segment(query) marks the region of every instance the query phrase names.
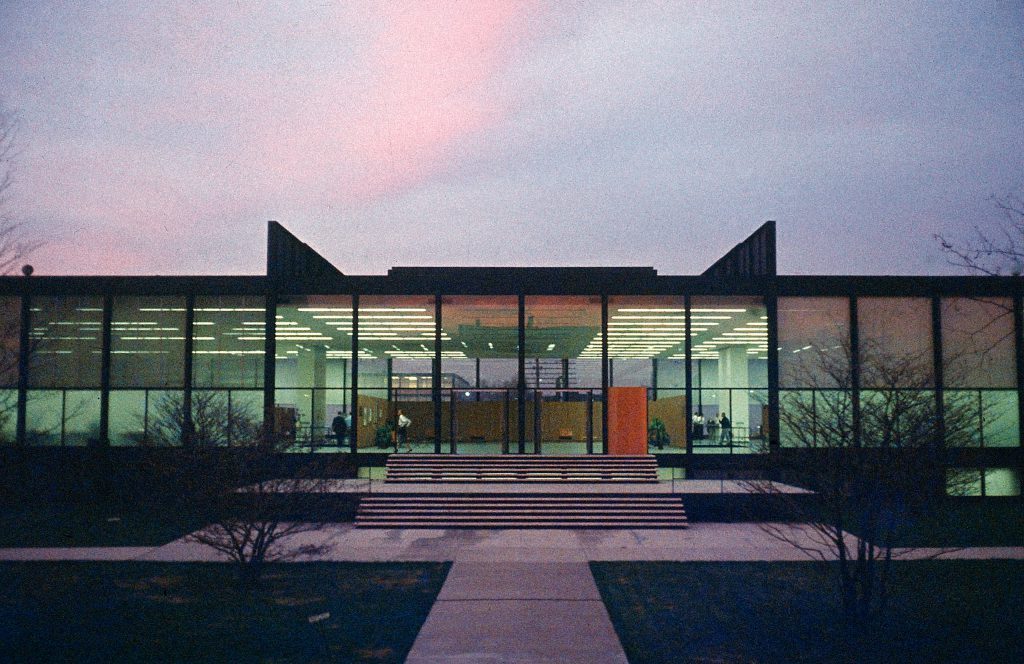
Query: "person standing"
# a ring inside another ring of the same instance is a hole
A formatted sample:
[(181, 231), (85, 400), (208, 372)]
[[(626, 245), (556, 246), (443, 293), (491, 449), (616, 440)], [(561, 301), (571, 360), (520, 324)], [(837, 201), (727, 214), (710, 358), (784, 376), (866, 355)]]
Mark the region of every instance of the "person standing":
[(723, 411), (720, 417), (720, 433), (721, 437), (720, 442), (724, 444), (728, 442), (731, 446), (732, 440), (732, 424), (726, 413)]
[(332, 429), (335, 435), (337, 447), (343, 447), (347, 432), (348, 427), (345, 416), (342, 411), (338, 411), (337, 415), (332, 419)]
[(399, 445), (407, 447), (406, 452), (412, 452), (412, 448), (408, 441), (408, 429), (411, 424), (411, 420), (403, 414), (403, 410), (397, 410), (395, 452), (399, 452)]

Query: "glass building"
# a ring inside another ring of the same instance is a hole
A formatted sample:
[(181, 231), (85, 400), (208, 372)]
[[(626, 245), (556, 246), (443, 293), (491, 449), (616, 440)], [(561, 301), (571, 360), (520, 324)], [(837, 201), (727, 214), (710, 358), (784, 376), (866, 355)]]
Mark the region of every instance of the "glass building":
[[(774, 225), (770, 221), (699, 276), (661, 276), (652, 268), (394, 268), (382, 276), (347, 276), (275, 222), (269, 223), (267, 275), (230, 277), (0, 277), (0, 314), (3, 320), (0, 371), (0, 445), (27, 448), (138, 448), (186, 445), (244, 445), (271, 431), (296, 450), (354, 454), (362, 465), (379, 465), (393, 445), (392, 428), (399, 410), (411, 420), (407, 442), (416, 451), (443, 454), (611, 454), (606, 403), (616, 387), (645, 388), (651, 450), (661, 464), (692, 477), (711, 476), (722, 468), (756, 468), (788, 447), (811, 445), (827, 431), (846, 431), (859, 446), (876, 445), (878, 404), (898, 402), (924, 413), (942, 435), (960, 438), (950, 472), (969, 474), (978, 495), (1019, 495), (1022, 463), (1021, 388), (1024, 381), (1021, 277), (891, 277), (777, 276)], [(340, 414), (348, 433), (337, 437), (331, 424)]]

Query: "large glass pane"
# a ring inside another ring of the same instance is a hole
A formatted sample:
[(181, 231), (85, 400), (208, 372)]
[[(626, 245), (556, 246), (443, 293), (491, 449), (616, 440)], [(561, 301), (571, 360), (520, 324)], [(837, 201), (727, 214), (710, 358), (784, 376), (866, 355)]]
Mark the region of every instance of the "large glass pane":
[[(264, 368), (265, 298), (256, 296), (196, 297), (193, 327), (193, 386), (199, 388), (262, 388)], [(288, 332), (288, 326), (281, 325), (278, 330)], [(290, 336), (290, 332), (279, 336), (279, 340)], [(286, 343), (286, 350), (293, 350), (292, 344)]]
[[(457, 452), (465, 453), (496, 453), (507, 450), (518, 450), (518, 298), (513, 296), (447, 296), (442, 299), (442, 407), (443, 421), (440, 436), (447, 452), (454, 431)], [(526, 440), (531, 442), (533, 429), (532, 409), (527, 410)], [(545, 368), (543, 379), (549, 377)]]
[(1016, 388), (1016, 364), (1014, 350), (1014, 330), (1012, 300), (1005, 298), (974, 299), (970, 298), (944, 298), (941, 303), (944, 374), (943, 379), (946, 387)]
[(528, 389), (527, 438), (532, 444), (531, 449), (551, 454), (579, 454), (591, 451), (601, 451), (601, 300), (599, 296), (534, 296), (525, 299), (525, 351), (526, 385)]
[[(350, 296), (292, 296), (279, 300), (276, 315), (276, 371), (274, 427), (278, 435), (293, 442), (300, 448), (318, 447), (323, 443), (336, 413), (329, 413), (325, 396), (326, 390), (350, 390), (352, 319), (352, 301)], [(351, 398), (343, 400), (347, 418)], [(368, 354), (360, 349), (360, 358)]]
[[(609, 385), (648, 387), (648, 426), (650, 451), (662, 453), (686, 451), (687, 422), (691, 409), (685, 399), (685, 361), (686, 319), (684, 298), (676, 296), (611, 296), (608, 303), (608, 364)], [(600, 337), (596, 334), (593, 348), (600, 352)], [(710, 327), (701, 325), (697, 328), (706, 332)]]
[(850, 359), (849, 300), (845, 298), (801, 297), (785, 297), (778, 300), (779, 360), (779, 375), (780, 387), (787, 388), (814, 387), (847, 387), (851, 386), (850, 373)]
[(30, 358), (29, 387), (50, 388), (99, 388), (102, 359), (102, 339), (103, 303), (101, 298), (89, 297), (40, 297), (32, 299), (30, 336), (33, 348)]
[(184, 297), (115, 297), (113, 301), (111, 328), (111, 387), (182, 388), (184, 383), (184, 361), (186, 310)]
[[(422, 452), (433, 451), (434, 427), (432, 389), (436, 326), (435, 321), (435, 300), (433, 296), (367, 296), (360, 297), (359, 313), (359, 407), (357, 435), (359, 448), (393, 449), (400, 442), (402, 448)], [(399, 412), (411, 423), (400, 433), (396, 426)], [(450, 383), (452, 376), (442, 376), (442, 387)], [(337, 400), (338, 395), (328, 393), (325, 398)]]
[(736, 453), (765, 450), (767, 414), (767, 311), (760, 297), (694, 297), (691, 306), (691, 337), (693, 359), (691, 379), (694, 392), (693, 423), (702, 427), (705, 437), (695, 440), (695, 451)]
[(17, 390), (11, 389), (0, 389), (0, 446), (5, 445), (11, 445), (15, 443), (17, 431)]
[(100, 409), (100, 392), (81, 390), (31, 390), (26, 405), (26, 440), (29, 445), (55, 445), (76, 446), (95, 445), (99, 444)]
[(933, 386), (932, 325), (930, 300), (926, 298), (905, 298), (867, 297), (858, 299), (858, 319), (861, 386), (865, 388), (923, 388)]

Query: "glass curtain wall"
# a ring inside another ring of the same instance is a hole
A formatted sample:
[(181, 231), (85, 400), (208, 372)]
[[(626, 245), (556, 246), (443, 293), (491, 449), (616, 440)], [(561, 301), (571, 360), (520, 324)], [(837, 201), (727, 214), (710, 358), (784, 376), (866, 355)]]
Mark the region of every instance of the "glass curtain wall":
[[(292, 450), (333, 451), (348, 447), (348, 440), (339, 441), (331, 425), (339, 412), (346, 422), (346, 436), (352, 436), (351, 351), (353, 320), (352, 297), (345, 295), (287, 296), (279, 300), (275, 317), (275, 377), (273, 425), (276, 437), (292, 444)], [(250, 326), (257, 330), (263, 321), (255, 311)], [(368, 356), (361, 348), (359, 357)]]
[(691, 301), (691, 347), (692, 357), (691, 380), (695, 429), (698, 421), (703, 424), (702, 436), (694, 435), (693, 448), (694, 453), (743, 453), (767, 451), (768, 399), (767, 362), (767, 311), (762, 298), (737, 296), (733, 297), (694, 297)]
[(181, 444), (185, 424), (184, 401), (186, 319), (186, 301), (184, 297), (126, 297), (113, 297), (110, 338), (110, 388), (108, 437), (112, 446), (158, 445), (169, 446)]
[(14, 444), (17, 434), (17, 408), (20, 341), (21, 301), (19, 297), (0, 297), (0, 446)]
[[(517, 451), (520, 438), (518, 394), (519, 319), (518, 296), (444, 296), (442, 300), (442, 352), (441, 381), (442, 419), (440, 435), (444, 450), (473, 454), (491, 454)], [(523, 432), (526, 441), (532, 440), (529, 433), (532, 420), (528, 420)]]
[(785, 447), (846, 447), (853, 441), (852, 383), (850, 352), (849, 299), (830, 297), (783, 297), (778, 300), (780, 415), (780, 444)]
[(947, 438), (954, 444), (985, 447), (1016, 447), (1020, 445), (1014, 339), (1013, 302), (1007, 298), (944, 298), (941, 302), (944, 416)]
[[(685, 452), (687, 447), (687, 419), (694, 416), (694, 410), (686, 400), (685, 382), (686, 316), (684, 298), (675, 296), (610, 296), (608, 302), (608, 374), (610, 387), (647, 387), (648, 413), (648, 446), (651, 453)], [(587, 350), (600, 356), (600, 337), (599, 333)], [(696, 327), (701, 332), (709, 332), (712, 326), (703, 325)]]
[(527, 435), (532, 451), (551, 454), (568, 454), (599, 453), (603, 450), (602, 431), (601, 354), (601, 298), (597, 296), (532, 296), (525, 298), (525, 374), (527, 393)]
[(29, 386), (26, 405), (26, 443), (30, 445), (85, 445), (99, 442), (100, 426), (103, 309), (102, 297), (36, 297), (31, 302), (29, 339), (32, 346), (29, 358)]
[(194, 441), (200, 444), (227, 445), (242, 445), (256, 442), (262, 428), (265, 337), (265, 298), (261, 296), (220, 296), (216, 297), (197, 297), (194, 304), (191, 405)]
[[(435, 354), (435, 298), (431, 296), (378, 296), (362, 295), (358, 306), (359, 372), (359, 411), (358, 444), (360, 449), (382, 452), (398, 448), (407, 451), (434, 452), (433, 369)], [(397, 426), (399, 413), (411, 422), (404, 431)]]
[(931, 300), (926, 298), (862, 297), (857, 299), (858, 353), (860, 365), (860, 385), (861, 441), (864, 446), (916, 446), (936, 436), (933, 346)]

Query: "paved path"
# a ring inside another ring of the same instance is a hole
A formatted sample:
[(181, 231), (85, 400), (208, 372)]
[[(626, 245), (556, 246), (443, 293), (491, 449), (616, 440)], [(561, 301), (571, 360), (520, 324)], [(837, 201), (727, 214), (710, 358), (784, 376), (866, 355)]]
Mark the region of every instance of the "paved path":
[[(736, 561), (801, 561), (809, 558), (790, 545), (773, 538), (753, 523), (698, 523), (683, 530), (638, 529), (634, 530), (565, 530), (543, 529), (457, 530), (429, 529), (357, 529), (351, 524), (334, 524), (297, 536), (290, 542), (294, 545), (311, 544), (324, 545), (324, 552), (306, 559), (339, 561), (570, 562), (599, 560)], [(0, 548), (0, 560), (111, 560), (210, 561), (224, 560), (221, 556), (203, 545), (178, 540), (160, 547), (73, 548)], [(897, 554), (907, 558), (933, 557), (979, 559), (1024, 559), (1024, 547), (978, 547), (956, 550), (930, 549), (896, 550)], [(806, 544), (814, 543), (810, 531), (794, 525), (794, 534), (801, 536)]]
[(458, 561), (452, 567), (444, 585), (406, 660), (410, 664), (437, 664), (453, 662), (547, 662), (593, 664), (628, 662), (587, 564), (580, 562), (568, 563), (478, 562)]

